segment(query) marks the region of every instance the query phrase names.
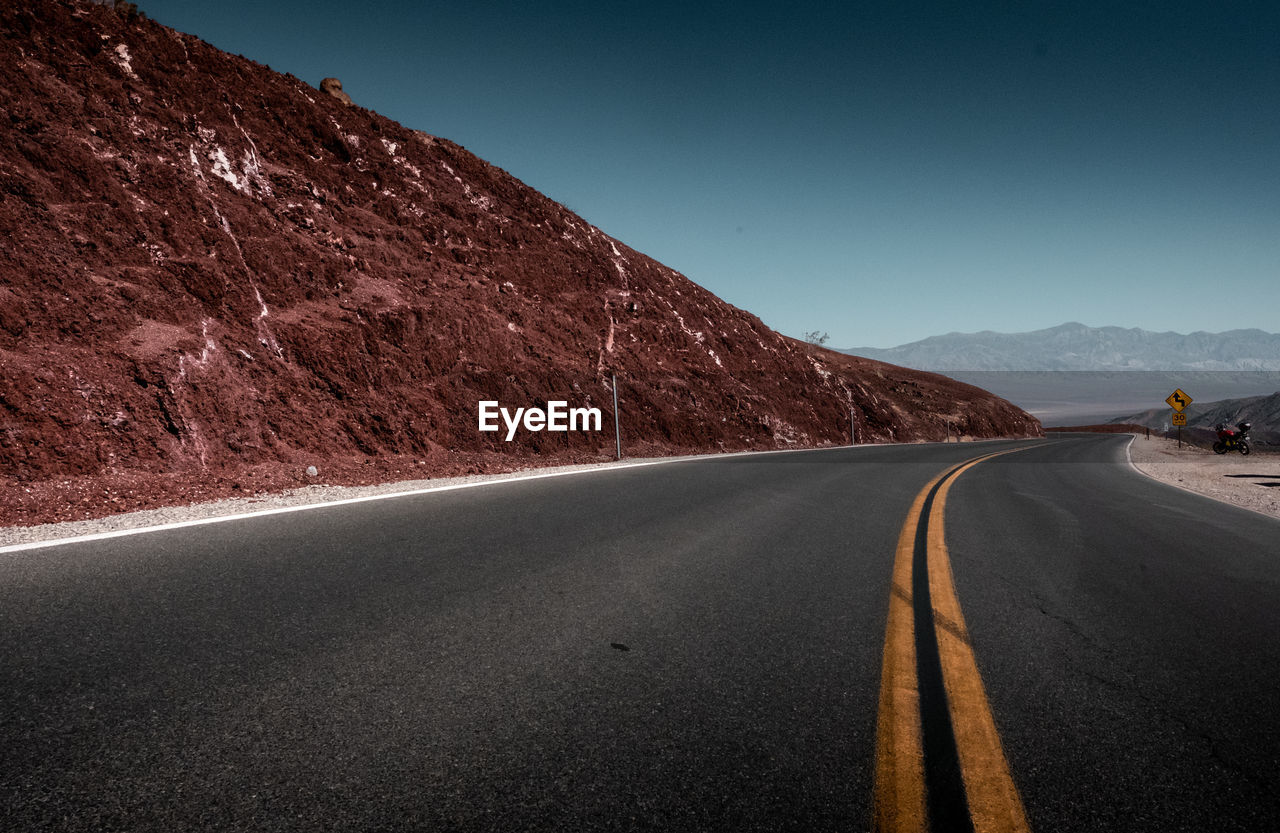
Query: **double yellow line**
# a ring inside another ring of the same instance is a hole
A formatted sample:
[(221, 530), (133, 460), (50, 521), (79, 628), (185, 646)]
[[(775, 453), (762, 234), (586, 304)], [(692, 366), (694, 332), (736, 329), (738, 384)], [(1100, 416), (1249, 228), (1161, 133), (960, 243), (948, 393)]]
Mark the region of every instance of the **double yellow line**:
[[(915, 498), (899, 536), (893, 572), (879, 702), (874, 803), (874, 829), (883, 833), (925, 833), (930, 830), (930, 799), (926, 786), (925, 732), (922, 728), (921, 689), (916, 622), (918, 615), (933, 622), (933, 633), (919, 633), (920, 638), (936, 641), (951, 736), (962, 780), (963, 802), (975, 833), (1030, 833), (1025, 812), (1006, 759), (985, 692), (953, 582), (950, 561), (944, 538), (943, 518), (948, 488), (964, 471), (986, 460), (1021, 448), (973, 458), (933, 478)], [(913, 590), (921, 524), (926, 509), (924, 545), (927, 580), (927, 612), (917, 609), (917, 597), (926, 595)], [(945, 820), (933, 819), (941, 833)]]

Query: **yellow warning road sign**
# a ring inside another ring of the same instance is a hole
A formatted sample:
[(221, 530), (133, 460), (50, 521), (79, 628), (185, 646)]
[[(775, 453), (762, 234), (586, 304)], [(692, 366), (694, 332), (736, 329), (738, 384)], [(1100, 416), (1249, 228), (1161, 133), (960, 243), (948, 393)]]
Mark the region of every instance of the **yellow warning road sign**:
[(1187, 417), (1185, 413), (1177, 413), (1172, 416), (1172, 425), (1177, 426), (1185, 426), (1187, 423)]
[(1177, 412), (1180, 414), (1184, 409), (1188, 405), (1194, 400), (1179, 388), (1174, 391), (1165, 401)]

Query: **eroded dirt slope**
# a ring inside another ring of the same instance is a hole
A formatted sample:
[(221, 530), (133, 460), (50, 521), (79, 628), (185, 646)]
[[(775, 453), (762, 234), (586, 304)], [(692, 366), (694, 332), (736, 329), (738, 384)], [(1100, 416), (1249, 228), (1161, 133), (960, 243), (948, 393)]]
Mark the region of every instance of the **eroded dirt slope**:
[(37, 0), (0, 9), (0, 373), (0, 524), (62, 519), (308, 482), (305, 467), (315, 465), (323, 482), (354, 483), (595, 459), (613, 454), (612, 424), (599, 434), (522, 433), (511, 443), (475, 428), (478, 400), (533, 406), (554, 398), (610, 411), (609, 375), (619, 375), (626, 450), (648, 454), (846, 443), (851, 409), (862, 442), (941, 439), (950, 431), (978, 437), (1040, 433), (1037, 420), (1001, 399), (945, 378), (826, 351), (790, 340), (456, 145), (340, 102), (306, 83), (154, 23), (88, 3)]

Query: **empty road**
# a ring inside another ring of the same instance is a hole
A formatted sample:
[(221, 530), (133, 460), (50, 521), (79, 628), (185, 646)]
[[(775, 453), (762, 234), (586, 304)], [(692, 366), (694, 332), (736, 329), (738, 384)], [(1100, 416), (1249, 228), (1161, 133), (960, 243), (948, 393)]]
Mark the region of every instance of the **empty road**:
[(344, 830), (766, 830), (969, 829), (1219, 831), (1271, 829), (1280, 809), (1280, 522), (1151, 482), (1125, 464), (1126, 437), (1062, 435), (1047, 440), (876, 447), (725, 457), (511, 483), (0, 554), (0, 830)]

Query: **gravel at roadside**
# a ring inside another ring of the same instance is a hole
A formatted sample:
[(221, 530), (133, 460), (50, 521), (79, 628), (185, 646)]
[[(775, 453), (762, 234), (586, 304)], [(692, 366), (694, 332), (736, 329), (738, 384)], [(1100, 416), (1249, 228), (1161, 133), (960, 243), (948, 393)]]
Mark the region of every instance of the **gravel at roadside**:
[(627, 459), (617, 463), (571, 465), (531, 469), (519, 472), (404, 481), (369, 486), (353, 487), (312, 485), (279, 493), (123, 513), (96, 519), (21, 527), (0, 527), (0, 547), (107, 533), (295, 507), (429, 489), (437, 489), (468, 484), (663, 461), (693, 459), (693, 456)]
[(1234, 452), (1218, 456), (1213, 451), (1185, 445), (1179, 450), (1177, 440), (1136, 435), (1130, 447), (1131, 459), (1138, 470), (1154, 479), (1228, 503), (1280, 518), (1280, 454), (1256, 452), (1246, 457)]

